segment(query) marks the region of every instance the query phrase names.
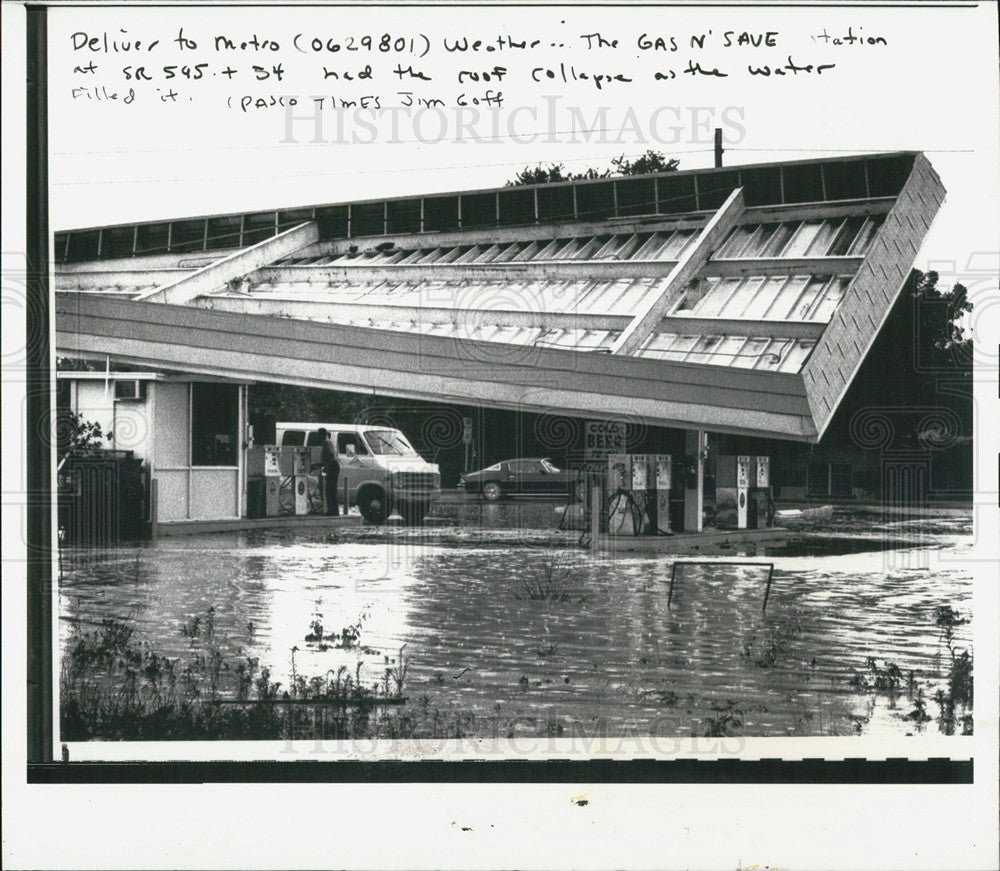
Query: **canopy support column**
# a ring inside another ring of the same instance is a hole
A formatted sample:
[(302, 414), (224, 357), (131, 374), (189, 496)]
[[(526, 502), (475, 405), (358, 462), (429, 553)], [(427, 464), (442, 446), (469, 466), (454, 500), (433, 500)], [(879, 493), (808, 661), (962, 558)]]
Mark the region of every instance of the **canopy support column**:
[(684, 532), (703, 532), (704, 492), (704, 464), (707, 442), (707, 433), (703, 430), (685, 430), (685, 463), (683, 484), (684, 488)]

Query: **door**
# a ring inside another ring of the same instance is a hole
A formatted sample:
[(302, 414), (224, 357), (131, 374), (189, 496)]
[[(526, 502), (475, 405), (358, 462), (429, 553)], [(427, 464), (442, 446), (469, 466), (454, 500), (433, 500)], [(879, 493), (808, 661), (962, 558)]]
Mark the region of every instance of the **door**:
[(519, 468), (516, 473), (519, 491), (525, 493), (542, 493), (547, 490), (551, 482), (551, 478), (538, 460), (523, 460), (510, 464)]
[[(348, 499), (353, 496), (355, 488), (364, 480), (374, 477), (371, 473), (372, 462), (368, 451), (359, 433), (347, 432), (334, 435), (340, 469), (338, 488), (340, 497), (343, 500), (344, 492), (348, 493)], [(348, 449), (350, 445), (353, 449), (353, 455), (349, 454)]]

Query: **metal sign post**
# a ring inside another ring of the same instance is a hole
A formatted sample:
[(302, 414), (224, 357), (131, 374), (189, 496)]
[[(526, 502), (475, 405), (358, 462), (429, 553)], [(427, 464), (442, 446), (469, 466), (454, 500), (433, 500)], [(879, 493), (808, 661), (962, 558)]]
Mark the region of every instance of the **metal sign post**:
[(473, 438), (473, 418), (463, 417), (463, 440), (465, 451), (464, 471), (468, 472), (470, 469), (470, 451)]

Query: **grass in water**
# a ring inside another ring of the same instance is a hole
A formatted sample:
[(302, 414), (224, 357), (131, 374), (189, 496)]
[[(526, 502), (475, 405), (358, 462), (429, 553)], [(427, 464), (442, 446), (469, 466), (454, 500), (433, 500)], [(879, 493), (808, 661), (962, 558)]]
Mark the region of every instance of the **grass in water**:
[(933, 688), (932, 698), (938, 707), (937, 723), (940, 732), (951, 736), (960, 728), (963, 735), (973, 735), (973, 659), (970, 652), (956, 646), (955, 629), (970, 622), (948, 605), (935, 609), (935, 624), (940, 631), (940, 639), (949, 655), (944, 687), (928, 682), (921, 683), (913, 670), (905, 674), (895, 662), (867, 657), (865, 669), (856, 671), (848, 680), (849, 685), (858, 692), (871, 695), (873, 702), (877, 696), (886, 699), (890, 709), (897, 709), (900, 698), (905, 698), (912, 707), (909, 711), (897, 715), (902, 719), (912, 723), (919, 732), (933, 719), (928, 710), (927, 692)]
[[(401, 649), (395, 658), (384, 657), (379, 681), (364, 680), (361, 660), (352, 668), (343, 665), (317, 677), (296, 673), (292, 648), (292, 674), (286, 688), (258, 660), (216, 635), (214, 608), (186, 620), (180, 631), (190, 647), (186, 656), (165, 656), (141, 638), (131, 618), (106, 618), (95, 629), (74, 628), (62, 658), (60, 678), (60, 740), (249, 740), (456, 737), (496, 732), (498, 727), (466, 713), (434, 709), (426, 698), (409, 709), (404, 691), (409, 663)], [(351, 647), (360, 647), (358, 637), (348, 632)], [(248, 623), (248, 634), (252, 641), (253, 625)]]

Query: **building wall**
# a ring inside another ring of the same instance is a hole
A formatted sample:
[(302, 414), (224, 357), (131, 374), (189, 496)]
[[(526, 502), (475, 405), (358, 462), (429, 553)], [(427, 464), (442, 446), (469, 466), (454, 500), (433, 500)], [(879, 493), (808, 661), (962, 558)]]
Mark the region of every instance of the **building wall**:
[[(88, 421), (100, 424), (102, 431), (114, 435), (107, 443), (108, 448), (133, 451), (135, 456), (149, 466), (151, 479), (156, 482), (158, 522), (227, 519), (241, 516), (243, 499), (242, 462), (221, 466), (202, 466), (192, 464), (191, 383), (185, 382), (147, 381), (146, 400), (115, 400), (113, 381), (106, 386), (104, 380), (81, 380), (70, 383), (70, 406)], [(240, 388), (240, 430), (245, 420), (245, 388)]]
[[(240, 462), (230, 466), (202, 466), (193, 464), (191, 454), (192, 430), (191, 383), (158, 382), (155, 386), (154, 415), (153, 428), (156, 446), (152, 475), (157, 487), (157, 518), (159, 522), (186, 520), (210, 520), (241, 517), (242, 487)], [(244, 389), (240, 387), (241, 405), (244, 401)]]
[(152, 448), (151, 407), (149, 392), (146, 400), (114, 400), (114, 381), (107, 382), (101, 381), (75, 381), (71, 389), (75, 394), (75, 398), (70, 398), (74, 408), (85, 420), (100, 424), (103, 432), (112, 434), (113, 438), (107, 442), (107, 447), (118, 450), (131, 450), (139, 460), (148, 461)]

